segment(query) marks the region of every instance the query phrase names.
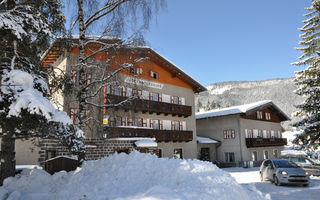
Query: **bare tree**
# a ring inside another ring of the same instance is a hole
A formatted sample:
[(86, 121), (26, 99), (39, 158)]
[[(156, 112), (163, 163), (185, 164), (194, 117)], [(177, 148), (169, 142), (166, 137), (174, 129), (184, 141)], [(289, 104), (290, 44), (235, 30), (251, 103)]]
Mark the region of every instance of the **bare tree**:
[[(99, 101), (102, 93), (109, 87), (113, 87), (119, 84), (119, 74), (125, 70), (129, 70), (137, 64), (144, 61), (148, 58), (136, 47), (145, 43), (141, 33), (148, 28), (152, 17), (159, 9), (165, 7), (165, 0), (117, 0), (91, 1), (77, 0), (77, 8), (75, 20), (71, 23), (69, 34), (65, 37), (59, 39), (69, 47), (76, 47), (79, 51), (78, 62), (70, 67), (76, 71), (78, 79), (76, 85), (69, 87), (68, 93), (74, 92), (72, 101), (78, 103), (79, 111), (77, 114), (77, 119), (80, 129), (85, 130), (89, 121), (93, 121), (93, 123), (101, 123), (101, 119), (97, 119), (94, 115), (87, 116), (87, 110), (101, 109), (118, 106), (130, 100), (135, 97), (131, 97), (121, 102), (111, 102)], [(94, 58), (102, 54), (107, 55), (105, 59), (100, 61)], [(97, 36), (93, 36), (89, 34), (93, 32), (100, 34)], [(79, 33), (76, 37), (70, 33)]]

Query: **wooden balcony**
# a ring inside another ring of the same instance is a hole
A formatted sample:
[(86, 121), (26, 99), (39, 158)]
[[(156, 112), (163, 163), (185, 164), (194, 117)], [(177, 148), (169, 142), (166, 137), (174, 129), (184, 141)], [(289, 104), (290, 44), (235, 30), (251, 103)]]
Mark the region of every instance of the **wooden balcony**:
[(285, 138), (246, 138), (246, 144), (247, 148), (262, 147), (279, 146), (283, 146), (287, 144), (287, 139)]
[(193, 137), (193, 132), (191, 131), (187, 131), (165, 130), (159, 130), (143, 128), (134, 128), (118, 127), (114, 127), (104, 126), (104, 131), (109, 139), (114, 138), (119, 138), (146, 137), (155, 138), (157, 142), (188, 142), (192, 141)]
[[(166, 115), (170, 115), (182, 117), (188, 117), (192, 115), (192, 107), (190, 106), (174, 104), (154, 101), (136, 98), (131, 100), (127, 102), (125, 102), (119, 106), (117, 106), (117, 108), (121, 108), (125, 110), (133, 110), (137, 112), (140, 111), (144, 113), (148, 113), (153, 114), (153, 113), (160, 114), (162, 113)], [(115, 104), (121, 103), (127, 99), (127, 97), (112, 95), (108, 94), (107, 99), (110, 103)]]

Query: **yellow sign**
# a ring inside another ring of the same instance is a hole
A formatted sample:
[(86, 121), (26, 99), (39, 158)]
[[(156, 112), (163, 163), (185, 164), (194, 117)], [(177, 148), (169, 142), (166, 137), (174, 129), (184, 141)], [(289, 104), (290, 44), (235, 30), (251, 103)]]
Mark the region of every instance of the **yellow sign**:
[(103, 119), (103, 123), (104, 125), (108, 125), (108, 120), (109, 116), (104, 116)]

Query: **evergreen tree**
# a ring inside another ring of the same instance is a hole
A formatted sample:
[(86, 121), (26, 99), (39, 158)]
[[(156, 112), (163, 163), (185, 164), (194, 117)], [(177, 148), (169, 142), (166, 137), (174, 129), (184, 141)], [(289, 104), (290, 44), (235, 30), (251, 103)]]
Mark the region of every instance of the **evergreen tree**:
[(298, 43), (302, 46), (298, 48), (303, 54), (298, 58), (301, 60), (292, 64), (297, 65), (306, 65), (307, 69), (297, 72), (295, 80), (299, 88), (295, 91), (299, 95), (306, 96), (306, 101), (296, 107), (301, 110), (296, 115), (302, 118), (292, 125), (299, 128), (304, 132), (296, 138), (296, 143), (301, 144), (303, 148), (312, 149), (317, 141), (319, 141), (320, 133), (320, 55), (320, 0), (315, 0), (310, 7), (305, 9), (309, 12), (304, 16), (309, 18), (303, 21), (304, 25), (300, 30), (303, 33), (299, 37), (303, 40)]
[(45, 73), (41, 71), (40, 60), (40, 54), (46, 47), (49, 42), (51, 36), (63, 28), (64, 17), (60, 10), (61, 3), (57, 0), (48, 0), (44, 1), (36, 0), (9, 0), (0, 2), (0, 39), (1, 43), (0, 48), (0, 112), (1, 160), (0, 181), (1, 185), (5, 178), (15, 174), (15, 139), (19, 138), (40, 137), (49, 137), (61, 139), (62, 143), (67, 144), (74, 152), (83, 152), (84, 146), (80, 139), (82, 138), (82, 131), (72, 125), (70, 118), (65, 113), (55, 109), (48, 99), (49, 91)]

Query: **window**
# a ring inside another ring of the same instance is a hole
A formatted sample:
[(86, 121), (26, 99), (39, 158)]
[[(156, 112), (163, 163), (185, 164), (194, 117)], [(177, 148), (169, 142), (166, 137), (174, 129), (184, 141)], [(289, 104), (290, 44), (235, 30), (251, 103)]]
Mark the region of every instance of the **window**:
[(180, 98), (176, 96), (171, 96), (171, 103), (176, 104), (181, 104), (181, 98)]
[(274, 136), (275, 138), (279, 138), (279, 136), (278, 131), (274, 131)]
[(133, 121), (130, 117), (128, 120), (127, 118), (127, 126), (133, 126)]
[(118, 126), (126, 126), (126, 119), (123, 117), (117, 116), (115, 120), (115, 125)]
[(130, 67), (129, 70), (130, 73), (133, 74), (138, 74), (136, 75), (142, 74), (142, 68), (140, 68)]
[(263, 138), (263, 131), (262, 130), (258, 130), (258, 138)]
[(271, 138), (271, 131), (269, 130), (266, 131), (267, 135), (267, 138)]
[(265, 151), (264, 152), (264, 159), (269, 159), (269, 154), (267, 150)]
[(120, 87), (114, 87), (112, 91), (113, 94), (119, 96), (123, 95), (122, 94), (122, 91)]
[(73, 124), (78, 124), (79, 123), (78, 118), (79, 112), (79, 108), (70, 108), (70, 113), (69, 114), (70, 118), (73, 122)]
[(151, 71), (150, 72), (150, 76), (155, 79), (158, 79), (158, 73)]
[(149, 94), (149, 100), (156, 101), (157, 101), (161, 102), (162, 100), (161, 95), (159, 93), (155, 93), (151, 92)]
[(258, 161), (258, 155), (256, 151), (252, 152), (252, 161)]
[(92, 73), (87, 73), (86, 76), (86, 85), (90, 84), (92, 81)]
[(78, 79), (78, 72), (75, 70), (71, 70), (71, 78), (75, 85), (78, 85), (79, 81), (78, 83), (79, 80)]
[(269, 113), (265, 113), (265, 116), (266, 120), (271, 120), (271, 114)]
[(174, 130), (182, 130), (182, 122), (180, 121), (172, 121), (171, 124), (172, 122), (171, 127), (172, 125), (171, 129)]
[(136, 68), (132, 67), (130, 67), (129, 70), (131, 74), (136, 74)]
[(234, 152), (226, 152), (225, 155), (225, 162), (230, 163), (234, 163), (235, 161), (235, 157)]
[(252, 129), (248, 129), (247, 132), (247, 138), (253, 138), (253, 130)]
[(275, 149), (274, 148), (273, 153), (274, 158), (278, 158), (278, 151), (279, 150)]
[(116, 121), (115, 117), (109, 116), (109, 122), (110, 126), (115, 126), (116, 125)]
[(257, 119), (262, 119), (263, 117), (262, 112), (261, 111), (257, 111)]
[(137, 120), (136, 118), (136, 126), (141, 127), (147, 127), (147, 120), (142, 118), (138, 118)]
[(230, 138), (234, 139), (235, 137), (235, 130), (224, 130), (223, 134), (224, 132), (224, 139), (232, 139)]
[(174, 152), (173, 157), (176, 158), (182, 159), (183, 158), (182, 149), (180, 148), (178, 149), (174, 149)]
[(150, 120), (150, 126), (151, 128), (159, 130), (160, 128), (162, 131), (163, 127), (162, 120)]
[(134, 89), (132, 89), (132, 92), (133, 96), (137, 97), (141, 97), (142, 95), (142, 90)]

